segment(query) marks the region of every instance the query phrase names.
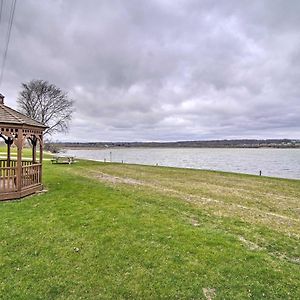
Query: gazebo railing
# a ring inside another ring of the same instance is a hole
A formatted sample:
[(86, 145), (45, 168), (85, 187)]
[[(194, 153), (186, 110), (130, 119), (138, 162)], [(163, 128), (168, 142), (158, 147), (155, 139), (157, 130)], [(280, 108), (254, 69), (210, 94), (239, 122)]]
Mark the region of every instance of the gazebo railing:
[(9, 164), (7, 160), (5, 160), (1, 159), (0, 162), (0, 168), (15, 167), (17, 162), (16, 160), (10, 160)]
[[(18, 191), (17, 174), (17, 161), (12, 159), (9, 163), (7, 160), (0, 160), (0, 192), (4, 193)], [(41, 183), (41, 173), (42, 165), (39, 163), (32, 163), (32, 161), (28, 161), (23, 160), (21, 170), (21, 189), (36, 185)]]
[[(17, 160), (13, 159), (12, 158), (8, 164), (8, 162), (5, 158), (5, 161), (4, 159), (0, 159), (0, 168), (9, 167), (16, 167), (17, 165)], [(31, 160), (22, 160), (22, 166), (26, 166), (31, 165), (33, 164)]]
[(33, 164), (31, 165), (26, 165), (22, 166), (22, 175), (21, 184), (22, 188), (25, 187), (37, 184), (41, 183), (40, 182), (41, 166), (43, 165), (39, 164)]
[(6, 193), (6, 192), (10, 192), (17, 191), (16, 178), (16, 172), (17, 168), (15, 167), (2, 167), (3, 164), (1, 164), (0, 171), (0, 191)]

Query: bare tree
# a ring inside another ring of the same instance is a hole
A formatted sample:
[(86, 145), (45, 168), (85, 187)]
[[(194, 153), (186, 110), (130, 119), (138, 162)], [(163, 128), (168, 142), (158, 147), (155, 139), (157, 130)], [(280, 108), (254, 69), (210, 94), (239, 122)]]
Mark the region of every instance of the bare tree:
[(53, 84), (51, 84), (47, 81), (41, 80), (32, 80), (27, 83), (22, 83), (22, 90), (20, 93), (17, 101), (20, 109), (25, 115), (49, 127), (43, 134), (51, 135), (56, 132), (67, 132), (69, 125), (69, 121), (71, 120), (73, 111), (74, 111), (73, 106), (74, 102), (70, 99), (67, 94)]

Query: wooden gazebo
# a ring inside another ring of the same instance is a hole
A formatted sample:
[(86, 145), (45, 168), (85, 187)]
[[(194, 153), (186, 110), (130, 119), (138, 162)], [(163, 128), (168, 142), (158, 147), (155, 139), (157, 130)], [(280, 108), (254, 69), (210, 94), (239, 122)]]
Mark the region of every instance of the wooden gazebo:
[[(42, 189), (42, 170), (43, 148), (43, 132), (47, 127), (40, 123), (4, 105), (4, 96), (0, 94), (0, 137), (5, 141), (7, 152), (3, 158), (3, 153), (0, 154), (0, 200), (17, 199), (34, 193)], [(32, 158), (26, 160), (22, 158), (22, 150), (27, 139), (32, 149)], [(11, 147), (14, 143), (17, 149), (17, 155), (14, 160), (11, 156)], [(39, 157), (37, 160), (37, 148), (39, 145)]]

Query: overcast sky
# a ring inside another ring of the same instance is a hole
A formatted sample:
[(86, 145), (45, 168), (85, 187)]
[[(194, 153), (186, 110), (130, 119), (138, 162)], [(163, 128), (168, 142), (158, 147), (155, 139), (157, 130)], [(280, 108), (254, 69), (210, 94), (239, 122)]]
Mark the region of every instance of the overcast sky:
[[(91, 0), (37, 1), (23, 0), (17, 2), (15, 16), (4, 77), (0, 92), (6, 95), (6, 104), (17, 108), (16, 100), (21, 83), (34, 79), (44, 79), (69, 92), (69, 96), (75, 100), (76, 111), (68, 135), (58, 135), (53, 138), (68, 141), (131, 141), (194, 140), (236, 138), (300, 138), (300, 0), (284, 0), (235, 0), (144, 0)], [(4, 12), (8, 17), (8, 10), (4, 7)], [(2, 21), (0, 31), (5, 27)], [(0, 37), (3, 44), (3, 33)]]

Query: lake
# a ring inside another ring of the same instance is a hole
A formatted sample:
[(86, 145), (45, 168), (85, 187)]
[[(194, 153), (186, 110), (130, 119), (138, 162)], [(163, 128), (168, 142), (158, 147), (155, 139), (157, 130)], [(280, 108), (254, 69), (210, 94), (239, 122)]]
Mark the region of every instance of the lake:
[(74, 156), (78, 158), (89, 159), (100, 161), (115, 162), (120, 162), (136, 164), (153, 165), (176, 167), (225, 171), (258, 175), (261, 169), (262, 175), (285, 178), (300, 179), (300, 149), (285, 149), (263, 148), (247, 149), (249, 148), (107, 148), (96, 150), (66, 150), (66, 155)]

